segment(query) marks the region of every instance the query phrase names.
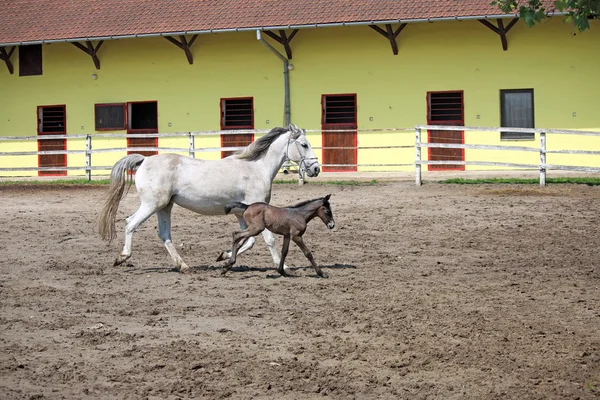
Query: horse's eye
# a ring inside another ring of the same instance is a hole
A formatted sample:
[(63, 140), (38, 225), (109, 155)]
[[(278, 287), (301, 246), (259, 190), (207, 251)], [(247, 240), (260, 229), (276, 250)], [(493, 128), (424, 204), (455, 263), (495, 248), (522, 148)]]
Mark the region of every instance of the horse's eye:
[(301, 146), (304, 148), (308, 148), (308, 145), (306, 143), (302, 143)]

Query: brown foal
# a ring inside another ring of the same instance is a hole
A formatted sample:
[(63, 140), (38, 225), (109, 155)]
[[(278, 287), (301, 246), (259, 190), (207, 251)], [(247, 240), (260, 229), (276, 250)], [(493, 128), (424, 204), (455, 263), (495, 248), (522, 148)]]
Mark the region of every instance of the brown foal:
[[(311, 252), (303, 241), (302, 236), (306, 230), (308, 222), (318, 216), (326, 225), (331, 230), (335, 225), (329, 201), (331, 194), (322, 198), (301, 202), (291, 207), (281, 208), (275, 207), (268, 204), (259, 202), (248, 205), (238, 202), (231, 203), (225, 207), (226, 214), (232, 212), (236, 214), (242, 213), (243, 218), (248, 227), (243, 231), (233, 233), (233, 243), (230, 257), (223, 267), (222, 275), (226, 274), (235, 263), (238, 250), (248, 238), (255, 236), (267, 229), (273, 233), (285, 236), (278, 271), (283, 276), (289, 276), (284, 270), (284, 262), (289, 248), (290, 238), (298, 245), (312, 265), (319, 276), (324, 278), (328, 277), (315, 262)], [(223, 252), (216, 260), (220, 261), (226, 259), (227, 252)]]

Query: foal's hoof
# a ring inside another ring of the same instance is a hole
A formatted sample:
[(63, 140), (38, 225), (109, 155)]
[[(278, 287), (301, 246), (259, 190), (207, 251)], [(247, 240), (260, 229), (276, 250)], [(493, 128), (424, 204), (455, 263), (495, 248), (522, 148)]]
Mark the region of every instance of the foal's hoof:
[(281, 271), (278, 271), (281, 276), (284, 277), (290, 278), (291, 277), (295, 277), (296, 275), (287, 271), (285, 269)]
[(326, 273), (322, 272), (321, 274), (318, 274), (320, 277), (325, 279), (329, 278), (329, 275)]
[(221, 261), (230, 258), (229, 253), (228, 251), (223, 251), (218, 257), (216, 260), (217, 261)]

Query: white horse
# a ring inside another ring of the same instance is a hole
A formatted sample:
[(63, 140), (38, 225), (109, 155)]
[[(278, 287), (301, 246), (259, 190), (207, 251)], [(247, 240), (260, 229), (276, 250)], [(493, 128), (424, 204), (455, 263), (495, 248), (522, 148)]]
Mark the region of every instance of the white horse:
[[(118, 206), (124, 194), (127, 183), (131, 184), (135, 173), (135, 183), (141, 203), (137, 211), (126, 219), (125, 242), (121, 254), (116, 258), (114, 265), (120, 265), (131, 257), (133, 231), (156, 212), (158, 219), (158, 235), (180, 272), (190, 269), (177, 252), (171, 238), (171, 211), (174, 203), (203, 215), (225, 215), (225, 206), (233, 202), (251, 204), (255, 202), (270, 203), (272, 183), (286, 159), (297, 162), (302, 170), (311, 178), (320, 174), (320, 166), (303, 130), (291, 124), (286, 128), (274, 128), (269, 133), (253, 142), (241, 152), (220, 160), (200, 160), (174, 154), (160, 154), (148, 157), (137, 154), (131, 154), (121, 159), (112, 168), (108, 197), (100, 215), (99, 232), (102, 238), (111, 240), (116, 237), (115, 223)], [(275, 247), (275, 236), (266, 229), (262, 234), (271, 254), (275, 265), (279, 264), (280, 256)], [(249, 238), (237, 254), (243, 253), (254, 245), (255, 238)], [(245, 230), (247, 226), (242, 217), (237, 215), (241, 230)]]

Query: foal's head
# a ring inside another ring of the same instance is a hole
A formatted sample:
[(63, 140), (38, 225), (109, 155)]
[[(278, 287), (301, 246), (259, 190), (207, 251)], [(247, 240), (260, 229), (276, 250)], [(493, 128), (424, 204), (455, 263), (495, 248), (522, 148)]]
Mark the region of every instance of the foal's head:
[(323, 203), (318, 209), (317, 214), (319, 217), (326, 225), (329, 229), (333, 229), (335, 227), (335, 223), (329, 201), (331, 194), (330, 194), (325, 197), (321, 199)]

